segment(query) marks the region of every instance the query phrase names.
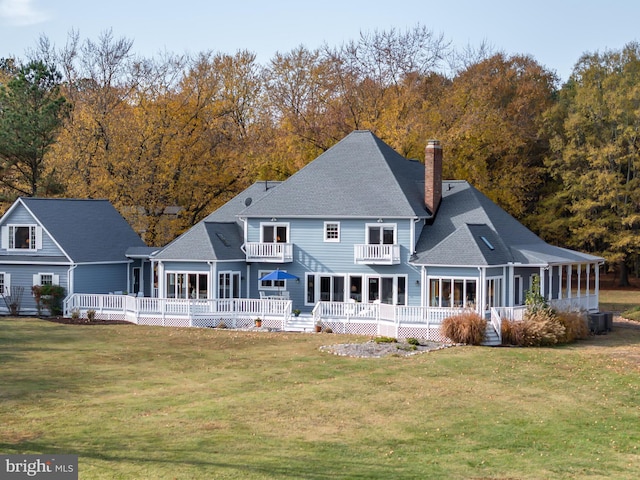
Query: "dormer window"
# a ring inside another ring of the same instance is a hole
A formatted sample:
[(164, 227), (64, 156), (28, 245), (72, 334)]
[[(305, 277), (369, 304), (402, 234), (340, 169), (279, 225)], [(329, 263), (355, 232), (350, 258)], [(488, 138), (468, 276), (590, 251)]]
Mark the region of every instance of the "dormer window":
[(41, 238), (41, 229), (34, 225), (9, 225), (5, 228), (3, 228), (3, 247), (12, 250), (36, 250), (40, 248)]

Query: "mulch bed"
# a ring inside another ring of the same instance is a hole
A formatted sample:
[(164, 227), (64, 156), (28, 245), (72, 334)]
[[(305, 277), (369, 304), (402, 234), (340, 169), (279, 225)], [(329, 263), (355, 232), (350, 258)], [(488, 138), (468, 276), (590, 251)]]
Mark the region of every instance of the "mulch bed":
[(65, 317), (40, 317), (41, 319), (56, 323), (74, 325), (122, 325), (126, 324), (131, 325), (133, 323), (122, 320), (104, 320), (94, 319), (92, 322), (85, 318), (80, 318), (76, 319)]

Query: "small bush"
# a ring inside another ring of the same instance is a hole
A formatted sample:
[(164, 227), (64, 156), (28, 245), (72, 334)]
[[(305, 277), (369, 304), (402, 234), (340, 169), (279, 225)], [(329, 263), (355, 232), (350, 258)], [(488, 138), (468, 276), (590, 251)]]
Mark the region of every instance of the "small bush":
[(217, 326), (217, 328), (222, 329), (226, 329), (227, 327), (224, 321), (220, 321)]
[(406, 337), (406, 342), (411, 345), (417, 346), (420, 345), (420, 341), (416, 338), (411, 337), (407, 338)]
[(379, 344), (382, 343), (396, 343), (397, 341), (397, 339), (392, 337), (388, 337), (382, 336), (381, 337), (377, 337), (374, 339), (375, 343)]
[(446, 337), (457, 343), (461, 343), (475, 345), (481, 344), (485, 337), (487, 321), (474, 312), (470, 312), (446, 318), (443, 322), (441, 328), (441, 333)]
[(331, 334), (329, 333), (333, 333), (333, 330), (329, 327), (328, 327), (324, 329), (324, 333)]
[(71, 313), (71, 318), (75, 320), (76, 320), (80, 318), (80, 312), (78, 308), (74, 308)]
[(89, 321), (94, 321), (96, 313), (96, 311), (92, 309), (88, 310), (87, 310), (86, 314)]

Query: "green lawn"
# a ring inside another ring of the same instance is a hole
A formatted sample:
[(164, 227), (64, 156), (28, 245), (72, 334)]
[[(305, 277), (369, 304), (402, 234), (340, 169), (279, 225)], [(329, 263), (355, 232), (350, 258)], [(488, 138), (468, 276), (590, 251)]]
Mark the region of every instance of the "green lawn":
[(353, 359), (320, 352), (318, 346), (355, 339), (331, 334), (294, 334), (131, 326), (69, 326), (33, 319), (0, 319), (0, 452), (78, 454), (81, 479), (325, 479), (508, 478), (517, 479), (566, 478), (640, 478), (640, 330), (627, 327), (567, 347), (541, 349), (457, 347), (405, 358)]

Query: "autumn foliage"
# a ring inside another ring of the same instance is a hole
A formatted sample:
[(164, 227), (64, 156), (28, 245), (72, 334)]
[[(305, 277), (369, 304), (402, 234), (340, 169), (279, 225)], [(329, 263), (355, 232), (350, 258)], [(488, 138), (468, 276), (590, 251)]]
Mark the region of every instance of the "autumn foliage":
[[(514, 216), (554, 243), (602, 255), (622, 268), (636, 260), (640, 249), (639, 145), (640, 99), (636, 81), (640, 72), (640, 46), (630, 43), (622, 51), (583, 55), (569, 81), (560, 87), (556, 76), (529, 56), (495, 53), (487, 48), (456, 50), (442, 37), (420, 25), (406, 30), (363, 32), (359, 38), (340, 45), (309, 49), (303, 46), (275, 56), (264, 65), (249, 50), (229, 54), (210, 52), (142, 58), (133, 52), (133, 41), (104, 32), (97, 40), (83, 40), (73, 31), (64, 47), (56, 50), (44, 37), (33, 55), (45, 61), (47, 83), (28, 83), (20, 59), (0, 59), (0, 200), (5, 208), (19, 195), (108, 198), (149, 245), (163, 245), (257, 180), (287, 178), (355, 129), (369, 129), (407, 158), (423, 159), (426, 140), (437, 137), (445, 147), (444, 177), (467, 180)], [(30, 137), (46, 139), (31, 157), (18, 156), (20, 132), (30, 130)], [(54, 112), (52, 127), (32, 121), (44, 112)], [(29, 88), (39, 104), (13, 100), (26, 97)]]

